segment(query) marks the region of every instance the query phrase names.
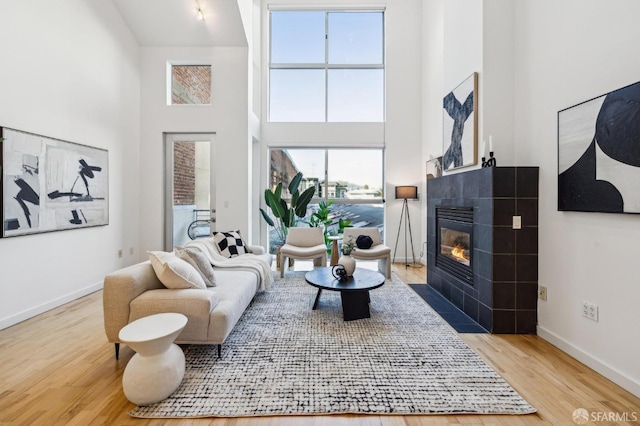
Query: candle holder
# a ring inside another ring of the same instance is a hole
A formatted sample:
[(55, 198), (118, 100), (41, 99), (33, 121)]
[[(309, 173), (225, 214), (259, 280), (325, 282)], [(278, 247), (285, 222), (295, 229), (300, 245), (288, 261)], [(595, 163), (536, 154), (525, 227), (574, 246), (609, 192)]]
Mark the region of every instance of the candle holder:
[(494, 156), (494, 155), (493, 151), (490, 151), (488, 160), (485, 159), (487, 158), (483, 156), (482, 159), (482, 167), (496, 167), (497, 163), (496, 164), (496, 159)]

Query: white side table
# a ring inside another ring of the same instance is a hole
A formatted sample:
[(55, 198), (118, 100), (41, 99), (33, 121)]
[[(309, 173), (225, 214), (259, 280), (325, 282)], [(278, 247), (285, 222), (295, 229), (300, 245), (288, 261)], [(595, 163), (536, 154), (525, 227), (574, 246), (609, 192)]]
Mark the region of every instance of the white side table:
[(138, 405), (147, 405), (163, 400), (176, 390), (182, 381), (185, 371), (185, 359), (183, 351), (173, 342), (187, 324), (187, 316), (176, 313), (164, 313), (145, 317), (132, 322), (121, 329), (119, 333), (120, 340), (132, 348), (136, 353), (131, 359), (125, 369), (123, 376), (123, 391), (128, 400)]

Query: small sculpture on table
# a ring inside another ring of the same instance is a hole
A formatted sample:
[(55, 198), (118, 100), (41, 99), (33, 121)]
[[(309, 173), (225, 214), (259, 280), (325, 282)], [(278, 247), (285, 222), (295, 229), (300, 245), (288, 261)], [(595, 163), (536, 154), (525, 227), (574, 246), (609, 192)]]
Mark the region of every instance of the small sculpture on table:
[(342, 282), (346, 281), (349, 279), (346, 268), (344, 266), (340, 264), (336, 264), (336, 265), (332, 267), (332, 273), (333, 277)]

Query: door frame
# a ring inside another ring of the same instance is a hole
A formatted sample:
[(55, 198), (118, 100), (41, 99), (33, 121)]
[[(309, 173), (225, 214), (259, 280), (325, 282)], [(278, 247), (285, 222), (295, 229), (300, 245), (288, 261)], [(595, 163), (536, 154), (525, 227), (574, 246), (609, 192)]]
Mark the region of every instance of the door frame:
[(215, 177), (216, 141), (216, 132), (163, 132), (164, 156), (165, 163), (164, 170), (164, 188), (163, 192), (164, 200), (164, 234), (163, 238), (165, 251), (173, 252), (173, 192), (174, 166), (173, 149), (175, 141), (195, 140), (199, 142), (210, 141), (210, 204), (209, 208), (213, 214), (216, 208), (216, 181)]

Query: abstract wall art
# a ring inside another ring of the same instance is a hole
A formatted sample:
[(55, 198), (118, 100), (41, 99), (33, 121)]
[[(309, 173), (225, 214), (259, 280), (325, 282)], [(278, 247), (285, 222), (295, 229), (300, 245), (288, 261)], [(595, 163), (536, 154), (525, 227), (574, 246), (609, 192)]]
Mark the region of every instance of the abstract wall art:
[(473, 73), (443, 98), (443, 167), (444, 171), (477, 164), (477, 106), (478, 102), (477, 95), (477, 87), (478, 73)]
[(558, 211), (570, 211), (620, 213), (640, 213), (640, 82), (638, 82), (565, 109), (558, 112)]
[(0, 126), (0, 135), (3, 139), (0, 161), (2, 168), (1, 200), (2, 204), (2, 237), (6, 237), (102, 225), (108, 224), (108, 150), (101, 149), (60, 140)]

